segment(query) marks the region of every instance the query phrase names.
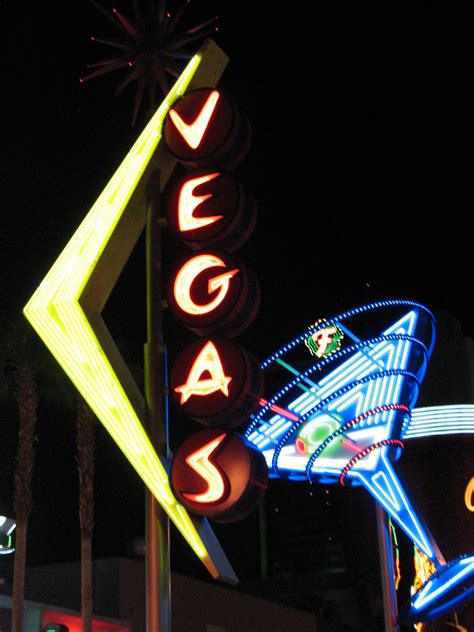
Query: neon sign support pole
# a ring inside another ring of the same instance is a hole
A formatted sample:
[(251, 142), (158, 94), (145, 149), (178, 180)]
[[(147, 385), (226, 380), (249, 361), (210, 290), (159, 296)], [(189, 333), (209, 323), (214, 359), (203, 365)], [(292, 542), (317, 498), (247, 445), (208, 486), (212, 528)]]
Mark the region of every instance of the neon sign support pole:
[(391, 536), (386, 513), (380, 504), (376, 501), (376, 516), (381, 576), (382, 592), (384, 615), (384, 628), (385, 632), (398, 632), (399, 628), (397, 623), (398, 617), (398, 607), (394, 581), (393, 557)]
[[(162, 221), (159, 216), (160, 171), (156, 170), (151, 176), (146, 189), (146, 304), (147, 338), (144, 351), (146, 418), (148, 432), (158, 455), (168, 462), (169, 458), (167, 406), (165, 389), (166, 381), (165, 350), (163, 332), (162, 303), (162, 292), (163, 284), (161, 258), (161, 227)], [(149, 490), (145, 490), (146, 574), (146, 610), (147, 632), (170, 632), (170, 573), (169, 544), (170, 533), (168, 516)]]

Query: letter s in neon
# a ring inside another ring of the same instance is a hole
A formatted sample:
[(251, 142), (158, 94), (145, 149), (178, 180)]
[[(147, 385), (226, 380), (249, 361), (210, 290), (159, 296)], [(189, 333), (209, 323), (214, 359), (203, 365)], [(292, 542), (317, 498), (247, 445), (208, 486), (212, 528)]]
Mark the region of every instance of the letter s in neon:
[(226, 485), (223, 476), (214, 464), (210, 461), (210, 457), (223, 441), (226, 435), (223, 433), (191, 454), (186, 458), (186, 462), (207, 484), (207, 490), (201, 494), (183, 493), (183, 496), (195, 502), (204, 503), (216, 502), (223, 499), (226, 493)]

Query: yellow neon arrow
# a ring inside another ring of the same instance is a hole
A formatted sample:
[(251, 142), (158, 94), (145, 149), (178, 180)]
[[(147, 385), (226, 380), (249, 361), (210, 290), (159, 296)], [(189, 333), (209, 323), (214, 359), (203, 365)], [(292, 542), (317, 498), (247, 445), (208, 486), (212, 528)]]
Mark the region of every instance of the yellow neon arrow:
[[(196, 88), (217, 81), (227, 62), (227, 56), (209, 39), (191, 60), (174, 86), (137, 140), (24, 309), (26, 317), (150, 490), (195, 552), (215, 577), (220, 574), (205, 542), (213, 544), (213, 536), (191, 519), (184, 507), (177, 502), (171, 490), (167, 473), (144, 428), (145, 408), (142, 395), (109, 334), (100, 313), (145, 224), (143, 197), (148, 173), (159, 167), (161, 171), (161, 181), (164, 185), (176, 163), (160, 143), (164, 119), (172, 104), (191, 87)], [(199, 69), (204, 58), (214, 73), (210, 81), (205, 69)]]

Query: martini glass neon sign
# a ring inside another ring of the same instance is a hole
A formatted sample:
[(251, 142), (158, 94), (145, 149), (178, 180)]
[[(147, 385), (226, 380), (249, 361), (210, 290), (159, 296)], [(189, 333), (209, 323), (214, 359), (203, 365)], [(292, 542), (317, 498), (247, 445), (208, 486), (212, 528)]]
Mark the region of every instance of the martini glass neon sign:
[[(412, 301), (390, 300), (362, 306), (317, 323), (278, 350), (261, 364), (264, 370), (280, 368), (280, 382), (273, 393), (262, 399), (262, 408), (252, 419), (245, 433), (246, 438), (262, 451), (268, 465), (270, 477), (364, 486), (368, 491), (436, 567), (438, 573), (429, 586), (422, 589), (419, 604), (415, 594), (412, 603), (418, 617), (425, 604), (431, 604), (421, 616), (437, 616), (456, 601), (469, 598), (474, 580), (474, 565), (468, 560), (446, 563), (434, 539), (407, 495), (393, 465), (400, 455), (408, 438), (440, 433), (440, 406), (426, 411), (422, 409), (412, 413), (434, 344), (435, 319), (425, 307)], [(444, 432), (474, 432), (473, 407), (459, 407), (459, 416), (446, 406)], [(326, 340), (328, 332), (337, 330), (344, 334), (345, 345), (329, 354), (315, 354), (313, 342)], [(459, 588), (460, 581), (465, 589), (463, 595), (453, 595)]]

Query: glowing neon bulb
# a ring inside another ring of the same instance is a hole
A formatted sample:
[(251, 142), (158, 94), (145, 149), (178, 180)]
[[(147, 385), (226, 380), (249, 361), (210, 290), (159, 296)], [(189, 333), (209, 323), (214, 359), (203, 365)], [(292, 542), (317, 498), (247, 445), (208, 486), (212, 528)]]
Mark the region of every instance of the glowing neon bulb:
[[(192, 395), (205, 396), (220, 391), (227, 397), (229, 396), (228, 386), (233, 377), (225, 375), (218, 351), (212, 341), (208, 341), (195, 360), (185, 384), (174, 389), (181, 394), (180, 404), (184, 404)], [(209, 373), (211, 377), (207, 379), (200, 379), (203, 373)]]
[(217, 290), (218, 292), (215, 298), (205, 305), (199, 305), (193, 301), (190, 294), (192, 285), (199, 274), (208, 269), (214, 267), (226, 267), (226, 264), (219, 257), (209, 254), (202, 254), (194, 257), (185, 263), (177, 274), (174, 284), (174, 297), (179, 307), (188, 314), (197, 316), (209, 313), (219, 306), (225, 298), (228, 292), (230, 284), (230, 279), (236, 275), (239, 271), (237, 268), (226, 272), (208, 280), (208, 290), (209, 294)]
[(220, 95), (218, 91), (214, 90), (210, 94), (201, 110), (193, 122), (189, 124), (185, 123), (177, 112), (173, 109), (170, 110), (169, 115), (176, 128), (179, 132), (187, 144), (193, 149), (198, 148), (208, 127), (218, 101)]
[(473, 500), (474, 496), (474, 477), (472, 477), (468, 483), (466, 487), (464, 496), (465, 504), (467, 508), (470, 512), (474, 512), (474, 504)]
[(182, 495), (195, 502), (204, 503), (209, 503), (218, 501), (224, 496), (225, 490), (225, 485), (222, 476), (216, 467), (210, 462), (209, 458), (215, 451), (222, 442), (226, 435), (224, 433), (187, 457), (186, 461), (190, 467), (198, 473), (200, 477), (206, 481), (208, 488), (205, 492), (199, 494), (183, 493)]
[(197, 187), (218, 177), (220, 174), (217, 172), (188, 180), (184, 183), (179, 193), (178, 210), (178, 220), (180, 232), (184, 232), (194, 230), (210, 224), (222, 219), (223, 215), (219, 215), (204, 217), (195, 217), (193, 213), (197, 207), (205, 201), (213, 196), (213, 194), (208, 194), (200, 196), (195, 196), (194, 191)]

